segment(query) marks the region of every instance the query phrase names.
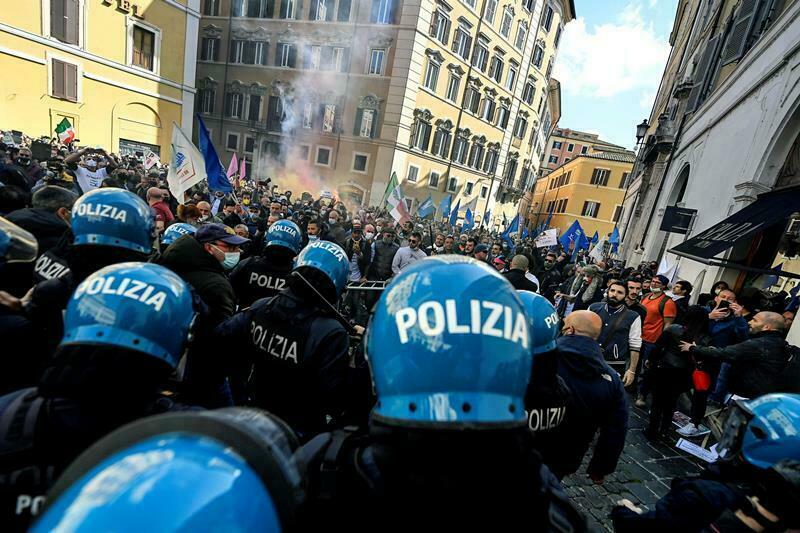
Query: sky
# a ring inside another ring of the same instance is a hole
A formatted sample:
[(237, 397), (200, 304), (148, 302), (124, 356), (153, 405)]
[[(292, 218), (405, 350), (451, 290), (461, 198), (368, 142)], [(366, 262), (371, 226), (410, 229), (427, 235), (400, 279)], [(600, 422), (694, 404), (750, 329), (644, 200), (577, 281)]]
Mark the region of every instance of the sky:
[(671, 31), (678, 0), (575, 0), (577, 17), (566, 26), (553, 74), (561, 83), (562, 115), (558, 126), (599, 134), (601, 139), (631, 148), (635, 146), (635, 126), (649, 115), (670, 50), (668, 38)]

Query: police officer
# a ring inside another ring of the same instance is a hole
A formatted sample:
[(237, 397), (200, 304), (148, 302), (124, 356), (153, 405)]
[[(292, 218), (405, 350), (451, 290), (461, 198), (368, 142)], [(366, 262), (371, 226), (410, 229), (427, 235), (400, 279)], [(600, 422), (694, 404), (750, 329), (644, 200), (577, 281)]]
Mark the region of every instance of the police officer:
[(534, 445), (541, 455), (545, 465), (555, 455), (562, 444), (553, 431), (560, 426), (565, 416), (570, 397), (570, 390), (564, 381), (558, 374), (558, 356), (556, 338), (559, 333), (560, 320), (554, 307), (544, 296), (528, 291), (517, 291), (523, 304), (530, 326), (532, 341), (531, 353), (533, 357), (531, 378), (525, 396), (525, 406), (528, 417), (528, 427), (533, 437)]
[(251, 257), (241, 262), (231, 273), (230, 280), (237, 297), (240, 308), (247, 308), (259, 299), (274, 296), (287, 286), (287, 280), (292, 270), (295, 258), (300, 251), (302, 238), (301, 231), (297, 224), (289, 220), (279, 220), (271, 225), (267, 232), (265, 249), (261, 255)]
[(382, 294), (367, 330), (366, 350), (377, 398), (366, 436), (342, 431), (319, 435), (299, 449), (298, 458), (308, 465), (313, 506), (308, 518), (361, 529), (377, 523), (391, 523), (392, 529), (445, 526), (452, 529), (474, 529), (476, 523), (491, 521), (498, 530), (528, 522), (535, 530), (547, 530), (552, 518), (575, 530), (583, 529), (583, 522), (531, 446), (524, 401), (532, 364), (530, 327), (522, 303), (513, 288), (488, 265), (461, 256), (441, 255), (421, 260), (401, 272)]
[(185, 409), (164, 395), (162, 388), (178, 367), (189, 340), (195, 313), (190, 289), (181, 279), (163, 267), (142, 263), (127, 263), (106, 267), (86, 278), (70, 298), (65, 315), (65, 334), (54, 356), (45, 369), (37, 387), (19, 390), (0, 398), (0, 442), (3, 452), (0, 456), (0, 523), (12, 530), (24, 529), (40, 509), (45, 492), (67, 464), (93, 442), (110, 431), (135, 419), (160, 412)]
[(752, 400), (736, 400), (729, 410), (722, 436), (717, 446), (719, 457), (699, 478), (687, 479), (677, 478), (672, 481), (670, 490), (655, 506), (654, 510), (645, 512), (627, 500), (621, 500), (611, 513), (616, 532), (650, 531), (714, 531), (727, 532), (795, 530), (800, 526), (800, 394), (768, 394)]
[(344, 327), (330, 310), (341, 296), (346, 284), (349, 266), (344, 251), (337, 244), (327, 241), (313, 241), (299, 254), (289, 285), (274, 298), (259, 300), (251, 307), (223, 322), (216, 330), (215, 353), (244, 354), (241, 364), (254, 364), (249, 386), (253, 404), (270, 411), (285, 420), (304, 439), (326, 429), (330, 417), (337, 421), (346, 409), (349, 385), (349, 337)]
[(33, 532), (66, 531), (124, 531), (128, 532), (198, 530), (279, 532), (292, 529), (304, 494), (302, 470), (290, 460), (298, 441), (283, 421), (264, 411), (242, 408), (228, 408), (215, 411), (164, 414), (144, 419), (117, 430), (95, 444), (73, 462), (48, 494), (46, 510), (32, 528)]
[(197, 228), (191, 224), (185, 223), (175, 223), (166, 228), (161, 237), (161, 244), (164, 248), (172, 244), (176, 240), (184, 235), (190, 235), (195, 233)]
[(74, 239), (66, 254), (69, 272), (63, 275), (37, 284), (24, 299), (14, 298), (0, 291), (0, 303), (16, 311), (22, 311), (43, 333), (53, 348), (62, 336), (62, 313), (74, 288), (95, 271), (108, 265), (131, 261), (145, 261), (152, 250), (155, 227), (154, 215), (148, 205), (136, 195), (128, 191), (114, 188), (95, 189), (80, 197), (74, 204), (71, 214), (71, 228)]

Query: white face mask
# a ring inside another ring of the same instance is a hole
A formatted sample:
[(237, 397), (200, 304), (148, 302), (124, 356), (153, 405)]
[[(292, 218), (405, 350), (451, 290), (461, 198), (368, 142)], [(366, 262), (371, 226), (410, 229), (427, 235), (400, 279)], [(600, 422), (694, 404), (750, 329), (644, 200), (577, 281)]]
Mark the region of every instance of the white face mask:
[(660, 287), (651, 287), (651, 292), (657, 294), (661, 293), (663, 289)]
[(308, 238), (309, 242), (315, 241), (318, 240), (318, 236), (316, 235), (308, 235)]
[(329, 218), (328, 221), (328, 223), (332, 225), (336, 224), (337, 220), (333, 218)]
[(366, 232), (365, 235), (364, 235), (367, 240), (371, 240), (374, 236), (374, 233), (370, 232)]

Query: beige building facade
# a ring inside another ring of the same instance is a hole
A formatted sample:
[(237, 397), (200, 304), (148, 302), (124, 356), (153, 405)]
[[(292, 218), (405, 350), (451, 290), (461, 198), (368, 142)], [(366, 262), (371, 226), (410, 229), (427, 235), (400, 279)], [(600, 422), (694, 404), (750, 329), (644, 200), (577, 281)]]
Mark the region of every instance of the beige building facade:
[(564, 25), (575, 17), (571, 1), (428, 0), (204, 0), (198, 47), (198, 108), (226, 165), (234, 152), (248, 160), (248, 173), (300, 192), (329, 190), (351, 204), (378, 205), (392, 173), (396, 173), (412, 211), (430, 195), (436, 206), (447, 195), (453, 196), (453, 204), (472, 205), (477, 219), (490, 210), (497, 220), (514, 217), (526, 186), (531, 189), (545, 146), (544, 142), (554, 123), (552, 70)]

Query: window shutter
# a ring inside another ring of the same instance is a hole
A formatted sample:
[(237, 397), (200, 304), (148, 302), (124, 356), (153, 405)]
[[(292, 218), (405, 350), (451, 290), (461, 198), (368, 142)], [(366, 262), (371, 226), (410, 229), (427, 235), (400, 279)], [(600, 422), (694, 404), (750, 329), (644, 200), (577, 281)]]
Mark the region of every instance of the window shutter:
[(370, 19), (371, 22), (377, 22), (380, 6), (380, 0), (372, 0)]
[(275, 65), (277, 66), (281, 66), (281, 54), (282, 50), (285, 45), (283, 43), (279, 43), (276, 47), (275, 60)]
[(53, 59), (51, 68), (52, 70), (52, 93), (54, 97), (62, 98), (66, 98), (65, 85), (65, 64), (58, 60)]
[(65, 0), (51, 0), (50, 7), (50, 36), (61, 41), (65, 41)]
[(437, 131), (434, 135), (433, 140), (433, 145), (431, 151), (433, 154), (438, 155), (441, 149), (442, 141), (442, 134), (440, 129), (437, 129)]
[(79, 0), (64, 0), (65, 21), (64, 28), (64, 42), (75, 45), (79, 45)]
[(289, 50), (289, 67), (294, 68), (296, 67), (296, 63), (297, 47), (293, 45), (290, 45)]
[(309, 13), (309, 20), (316, 20), (317, 13), (318, 9), (319, 0), (311, 0), (310, 8)]
[(456, 30), (455, 35), (455, 37), (452, 44), (451, 49), (453, 52), (457, 52), (458, 48), (458, 44), (460, 40), (459, 37), (459, 30)]
[(78, 82), (77, 75), (77, 66), (70, 64), (64, 64), (65, 66), (64, 73), (65, 71), (65, 83), (64, 81), (66, 99), (73, 101), (78, 101), (78, 93), (77, 86)]
[(694, 72), (694, 84), (688, 99), (686, 113), (693, 112), (701, 104), (703, 95), (706, 87), (705, 83), (713, 54), (718, 46), (719, 36), (715, 36), (708, 41)]
[(295, 14), (294, 18), (297, 20), (301, 20), (303, 11), (303, 1), (301, 0), (296, 0), (295, 7)]
[(315, 121), (316, 123), (316, 128), (320, 131), (322, 131), (322, 129), (324, 121), (325, 109), (325, 105), (321, 103), (318, 107), (318, 114)]
[(265, 17), (268, 18), (274, 18), (275, 0), (267, 0), (266, 7)]
[(449, 36), (451, 28), (451, 21), (448, 19), (445, 20), (444, 42), (446, 44), (449, 40)]
[(356, 111), (354, 125), (354, 130), (353, 135), (357, 137), (360, 136), (360, 132), (363, 115), (363, 108), (357, 108)]
[(434, 10), (429, 29), (429, 36), (433, 37), (437, 34), (436, 33), (437, 28), (439, 19), (439, 15), (438, 11)]
[(341, 22), (346, 22), (350, 20), (351, 4), (351, 0), (339, 0), (337, 20)]
[(370, 138), (375, 138), (377, 131), (379, 116), (379, 112), (376, 108), (373, 113), (372, 123), (370, 135)]
[(344, 48), (343, 51), (342, 59), (341, 64), (341, 72), (347, 72), (349, 71), (350, 49), (351, 48)]
[(734, 23), (731, 30), (728, 41), (722, 56), (723, 65), (739, 60), (744, 55), (748, 48), (750, 37), (753, 33), (757, 13), (759, 9), (765, 2), (765, 0), (741, 0)]

